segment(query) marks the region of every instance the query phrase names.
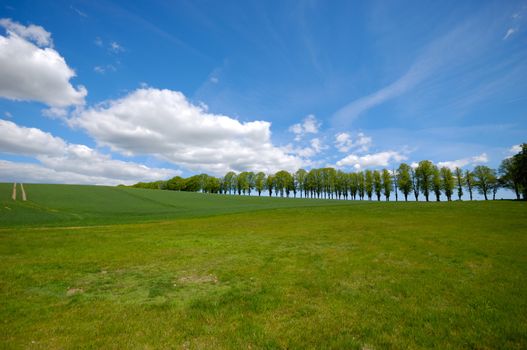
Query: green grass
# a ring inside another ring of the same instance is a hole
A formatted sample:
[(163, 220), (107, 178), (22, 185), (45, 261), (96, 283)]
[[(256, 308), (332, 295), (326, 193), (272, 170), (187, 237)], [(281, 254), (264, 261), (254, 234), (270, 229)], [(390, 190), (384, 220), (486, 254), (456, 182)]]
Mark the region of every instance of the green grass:
[(24, 185), (28, 198), (27, 202), (20, 201), (21, 194), (18, 186), (18, 201), (11, 200), (12, 184), (0, 183), (0, 226), (37, 226), (42, 225), (53, 226), (93, 225), (167, 220), (179, 218), (199, 217), (241, 212), (282, 208), (339, 205), (344, 205), (342, 201), (330, 200), (290, 199), (249, 196), (215, 195), (207, 195), (199, 193), (179, 192), (117, 187), (96, 186), (28, 184)]
[[(0, 348), (180, 348), (201, 349), (241, 348), (426, 349), (525, 349), (527, 345), (527, 205), (516, 202), (391, 203), (353, 203), (308, 207), (300, 200), (277, 199), (258, 206), (259, 199), (237, 198), (255, 204), (244, 209), (227, 197), (171, 193), (155, 202), (166, 203), (177, 202), (192, 218), (166, 208), (162, 222), (135, 222), (139, 220), (155, 220), (154, 203), (140, 216), (131, 202), (120, 206), (117, 194), (112, 213), (105, 214), (97, 192), (110, 189), (91, 188), (94, 194), (82, 203), (70, 203), (58, 194), (53, 199), (33, 196), (34, 205), (57, 210), (62, 215), (81, 215), (73, 227), (24, 227), (3, 212), (0, 234)], [(43, 217), (37, 209), (12, 206), (13, 216), (27, 217), (35, 226)], [(127, 222), (133, 223), (98, 226), (84, 226), (77, 223)], [(137, 190), (139, 198), (165, 195)], [(74, 191), (57, 185), (56, 192)]]

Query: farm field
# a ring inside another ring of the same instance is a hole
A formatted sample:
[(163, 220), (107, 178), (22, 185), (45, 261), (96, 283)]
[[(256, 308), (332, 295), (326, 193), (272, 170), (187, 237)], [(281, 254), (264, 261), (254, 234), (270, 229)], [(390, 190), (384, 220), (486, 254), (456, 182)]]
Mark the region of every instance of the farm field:
[(2, 207), (0, 211), (0, 331), (2, 348), (181, 348), (186, 349), (291, 348), (366, 349), (437, 348), (520, 349), (527, 348), (527, 203), (507, 201), (432, 203), (359, 202), (228, 196), (108, 187), (53, 185), (25, 185), (30, 202), (10, 201), (12, 184), (0, 184)]

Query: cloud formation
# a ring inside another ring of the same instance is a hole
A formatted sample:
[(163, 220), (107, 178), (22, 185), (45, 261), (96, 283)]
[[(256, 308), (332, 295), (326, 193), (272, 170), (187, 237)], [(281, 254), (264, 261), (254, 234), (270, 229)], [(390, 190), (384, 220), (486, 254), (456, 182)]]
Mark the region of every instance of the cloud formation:
[(335, 147), (341, 152), (346, 153), (353, 149), (360, 152), (367, 152), (372, 144), (372, 138), (367, 136), (363, 132), (358, 133), (354, 141), (350, 134), (346, 132), (342, 132), (335, 135)]
[(361, 156), (355, 154), (351, 154), (340, 160), (335, 164), (339, 167), (352, 167), (358, 170), (365, 168), (372, 167), (387, 167), (392, 163), (396, 163), (401, 162), (407, 159), (407, 157), (395, 151), (384, 151), (379, 153), (368, 154)]
[(227, 116), (209, 113), (201, 106), (197, 106), (188, 101), (182, 93), (175, 91), (150, 88), (141, 88), (122, 98), (108, 101), (98, 106), (86, 110), (69, 120), (71, 126), (82, 128), (102, 146), (108, 146), (113, 150), (126, 155), (139, 155), (144, 154), (153, 155), (193, 171), (207, 171), (216, 174), (222, 174), (228, 171), (243, 171), (247, 170), (273, 172), (283, 169), (292, 171), (301, 167), (304, 162), (300, 157), (287, 153), (283, 148), (275, 147), (271, 141), (270, 123), (265, 121), (241, 122)]
[(488, 161), (488, 157), (486, 153), (482, 153), (482, 154), (471, 157), (464, 158), (451, 161), (446, 161), (438, 162), (437, 165), (439, 167), (446, 167), (451, 169), (455, 169), (457, 167), (462, 168), (466, 166), (474, 166), (487, 163)]
[(64, 107), (83, 104), (87, 91), (82, 85), (74, 89), (69, 80), (75, 76), (75, 72), (67, 65), (65, 60), (52, 46), (51, 35), (41, 27), (32, 25), (27, 27), (7, 19), (1, 19), (0, 25), (6, 29), (6, 36), (0, 35), (0, 96), (12, 100), (38, 101), (53, 107)]
[(4, 181), (44, 182), (105, 184), (110, 185), (121, 184), (130, 184), (140, 181), (150, 181), (168, 178), (181, 173), (181, 171), (161, 168), (150, 168), (141, 164), (113, 159), (108, 155), (103, 154), (85, 145), (67, 143), (63, 140), (39, 129), (23, 127), (7, 120), (0, 120), (0, 134), (5, 135), (0, 141), (0, 153), (29, 156), (37, 159), (41, 164), (9, 162), (4, 160), (0, 164), (0, 178)]
[(293, 125), (289, 127), (289, 131), (295, 134), (295, 141), (299, 141), (307, 134), (317, 134), (319, 130), (321, 124), (314, 115), (309, 115), (304, 118), (302, 122)]

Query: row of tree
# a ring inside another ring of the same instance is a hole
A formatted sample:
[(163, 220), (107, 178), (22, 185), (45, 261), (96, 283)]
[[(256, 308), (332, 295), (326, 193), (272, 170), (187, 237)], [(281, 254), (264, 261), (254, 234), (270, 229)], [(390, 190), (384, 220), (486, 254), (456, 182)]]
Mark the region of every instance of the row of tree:
[(477, 166), (471, 171), (457, 168), (453, 171), (447, 167), (438, 168), (431, 161), (423, 160), (415, 167), (403, 163), (396, 169), (368, 170), (349, 173), (329, 167), (308, 170), (300, 169), (294, 173), (281, 170), (274, 174), (247, 172), (236, 173), (230, 172), (220, 178), (202, 174), (184, 178), (177, 176), (167, 181), (136, 184), (132, 187), (163, 189), (167, 190), (246, 195), (254, 193), (290, 197), (345, 199), (375, 199), (379, 201), (383, 197), (387, 202), (393, 193), (397, 201), (400, 192), (406, 202), (411, 195), (418, 201), (421, 193), (428, 202), (433, 195), (438, 202), (443, 194), (449, 202), (454, 196), (461, 200), (465, 189), (472, 201), (474, 191), (478, 191), (487, 200), (490, 196), (494, 199), (499, 188), (508, 188), (515, 192), (517, 199), (527, 199), (527, 144), (523, 144), (519, 153), (502, 161), (501, 166), (497, 171), (486, 166)]

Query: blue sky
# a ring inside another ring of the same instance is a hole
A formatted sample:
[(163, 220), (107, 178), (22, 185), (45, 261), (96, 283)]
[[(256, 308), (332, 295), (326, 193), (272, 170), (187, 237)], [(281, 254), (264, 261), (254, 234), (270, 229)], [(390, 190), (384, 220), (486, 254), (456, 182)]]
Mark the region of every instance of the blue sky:
[(203, 172), (219, 175), (229, 170), (275, 170), (332, 166), (347, 170), (389, 167), (428, 159), (439, 165), (471, 167), (482, 163), (496, 168), (527, 136), (527, 1), (518, 1), (178, 1), (1, 1), (0, 6), (0, 133), (0, 181), (55, 182), (111, 184), (144, 181)]

